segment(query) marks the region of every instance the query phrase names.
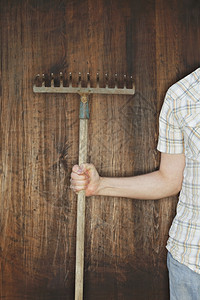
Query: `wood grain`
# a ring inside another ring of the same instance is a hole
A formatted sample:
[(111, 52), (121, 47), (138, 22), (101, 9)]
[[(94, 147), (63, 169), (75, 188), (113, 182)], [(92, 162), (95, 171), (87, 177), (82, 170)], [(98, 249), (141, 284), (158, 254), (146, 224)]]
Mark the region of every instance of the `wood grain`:
[[(106, 72), (111, 76), (118, 72), (120, 85), (123, 85), (123, 74), (133, 75), (137, 93), (133, 96), (115, 96), (91, 95), (90, 109), (88, 152), (88, 161), (93, 162), (103, 176), (127, 176), (145, 173), (157, 169), (159, 165), (159, 155), (156, 150), (158, 131), (158, 117), (165, 93), (169, 86), (199, 66), (200, 48), (200, 26), (199, 22), (200, 8), (198, 1), (192, 0), (140, 0), (111, 1), (99, 0), (71, 0), (67, 1), (39, 0), (0, 1), (0, 137), (0, 174), (1, 178), (0, 217), (0, 298), (8, 300), (19, 299), (60, 300), (64, 299), (73, 300), (74, 296), (76, 215), (76, 196), (69, 190), (69, 180), (72, 166), (78, 162), (79, 108), (79, 97), (75, 95), (45, 95), (33, 94), (32, 88), (34, 76), (39, 73), (49, 74), (55, 72), (73, 73), (73, 83), (77, 81), (79, 71), (83, 74), (91, 72), (91, 84), (95, 83), (96, 73), (99, 71), (101, 83)], [(165, 248), (169, 227), (175, 212), (177, 197), (155, 201), (143, 201), (120, 198), (92, 197), (86, 200), (85, 268), (84, 293), (85, 299), (142, 300), (147, 299), (162, 300), (169, 299)]]

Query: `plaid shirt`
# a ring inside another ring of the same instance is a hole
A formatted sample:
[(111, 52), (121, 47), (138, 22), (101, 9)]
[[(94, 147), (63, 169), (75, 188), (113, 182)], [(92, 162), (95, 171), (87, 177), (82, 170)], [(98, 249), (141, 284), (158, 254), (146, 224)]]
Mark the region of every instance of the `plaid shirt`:
[(194, 271), (200, 274), (200, 68), (199, 68), (172, 86), (168, 91), (160, 114), (158, 151), (173, 154), (184, 153), (186, 160), (182, 187), (177, 207), (177, 212), (169, 232), (169, 238), (167, 244), (167, 248), (174, 258), (181, 263), (187, 266)]

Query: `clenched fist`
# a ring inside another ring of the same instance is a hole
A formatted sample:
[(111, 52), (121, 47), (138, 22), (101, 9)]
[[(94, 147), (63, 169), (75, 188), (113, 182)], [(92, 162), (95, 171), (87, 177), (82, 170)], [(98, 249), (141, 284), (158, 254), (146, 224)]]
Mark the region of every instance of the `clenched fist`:
[(87, 196), (97, 195), (101, 179), (96, 169), (93, 164), (83, 164), (79, 166), (78, 165), (74, 165), (72, 169), (71, 178), (70, 182), (71, 182), (70, 188), (76, 193), (77, 193), (82, 190), (85, 190), (86, 197)]

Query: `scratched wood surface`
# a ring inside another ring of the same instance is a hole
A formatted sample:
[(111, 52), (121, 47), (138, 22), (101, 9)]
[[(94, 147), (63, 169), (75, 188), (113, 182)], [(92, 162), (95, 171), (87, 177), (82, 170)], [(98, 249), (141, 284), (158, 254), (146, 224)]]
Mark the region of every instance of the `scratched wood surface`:
[[(90, 100), (90, 112), (88, 154), (88, 160), (95, 164), (101, 175), (108, 176), (127, 176), (145, 173), (157, 169), (159, 164), (159, 155), (156, 151), (158, 128), (158, 116), (166, 90), (173, 83), (199, 66), (200, 48), (200, 7), (197, 1), (192, 0), (126, 0), (122, 1), (88, 0), (55, 1), (51, 0), (32, 0), (10, 1), (0, 0), (0, 55), (1, 59), (0, 78), (1, 121), (0, 126), (0, 164), (1, 186), (0, 211), (0, 298), (8, 300), (19, 299), (72, 300), (74, 295), (75, 241), (76, 219), (76, 196), (69, 190), (69, 180), (71, 168), (78, 160), (78, 122), (79, 100), (76, 95), (37, 95), (32, 92), (33, 78), (38, 73), (72, 72), (76, 79), (80, 71), (83, 75), (90, 71), (93, 84), (96, 72), (113, 74), (118, 72), (120, 84), (123, 84), (123, 74), (133, 75), (136, 86), (136, 94), (132, 96), (92, 96)], [(87, 300), (118, 299), (122, 300), (169, 299), (165, 246), (171, 221), (175, 213), (176, 197), (157, 201), (142, 201), (120, 198), (92, 197), (87, 200), (86, 218), (84, 295)]]

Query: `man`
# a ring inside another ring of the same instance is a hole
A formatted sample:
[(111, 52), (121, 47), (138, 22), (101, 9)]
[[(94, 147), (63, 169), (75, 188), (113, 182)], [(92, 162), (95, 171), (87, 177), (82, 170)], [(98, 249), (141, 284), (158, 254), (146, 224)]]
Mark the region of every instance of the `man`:
[(200, 68), (199, 68), (172, 86), (167, 92), (160, 115), (159, 124), (159, 134), (158, 149), (161, 153), (161, 160), (159, 170), (148, 174), (132, 177), (122, 178), (106, 178), (100, 177), (95, 167), (91, 164), (85, 164), (81, 166), (75, 165), (72, 170), (71, 179), (71, 188), (77, 193), (81, 190), (85, 190), (87, 196), (97, 195), (114, 196), (141, 199), (158, 199), (170, 196), (176, 194), (180, 191), (179, 201), (177, 207), (177, 213), (170, 228), (169, 237), (167, 244), (168, 254), (168, 264), (170, 284), (170, 300), (200, 300)]

